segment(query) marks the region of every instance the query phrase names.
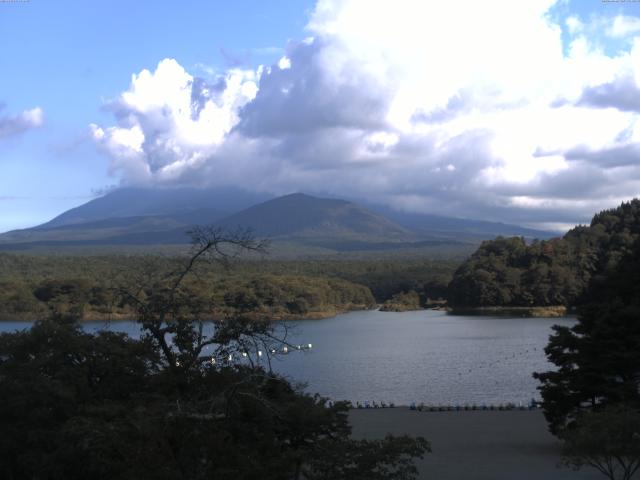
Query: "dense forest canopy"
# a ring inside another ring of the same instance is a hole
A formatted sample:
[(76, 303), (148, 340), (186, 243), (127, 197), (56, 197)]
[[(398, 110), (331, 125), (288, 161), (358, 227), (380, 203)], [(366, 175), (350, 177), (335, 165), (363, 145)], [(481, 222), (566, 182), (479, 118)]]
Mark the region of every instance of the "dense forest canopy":
[[(276, 318), (321, 317), (353, 309), (370, 308), (403, 292), (417, 292), (423, 305), (428, 297), (437, 298), (445, 295), (447, 285), (459, 263), (455, 260), (407, 260), (267, 261), (237, 261), (229, 271), (218, 265), (199, 266), (197, 281), (188, 282), (193, 294), (206, 299), (211, 303), (211, 313), (220, 316), (252, 313), (257, 316)], [(0, 254), (0, 319), (31, 319), (40, 318), (52, 310), (61, 313), (73, 311), (86, 319), (114, 318), (118, 316), (131, 317), (131, 306), (117, 292), (117, 286), (131, 283), (152, 272), (174, 270), (184, 258), (177, 256), (133, 256), (115, 255), (86, 257), (80, 256), (40, 256), (9, 254)]]
[(589, 226), (578, 226), (562, 237), (544, 241), (535, 241), (529, 244), (519, 237), (507, 238), (499, 237), (492, 241), (485, 241), (474, 254), (457, 269), (449, 286), (448, 297), (451, 304), (458, 306), (532, 306), (563, 305), (572, 306), (584, 302), (583, 295), (591, 279), (606, 274), (616, 267), (622, 257), (629, 252), (635, 240), (640, 237), (640, 200), (634, 199), (613, 209), (602, 211), (594, 216)]

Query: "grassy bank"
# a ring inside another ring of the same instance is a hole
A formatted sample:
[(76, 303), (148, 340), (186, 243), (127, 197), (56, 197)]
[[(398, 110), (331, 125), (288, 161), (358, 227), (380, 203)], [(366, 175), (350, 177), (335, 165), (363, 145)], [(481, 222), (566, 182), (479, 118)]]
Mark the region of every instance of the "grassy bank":
[(453, 315), (476, 315), (499, 316), (533, 317), (542, 318), (553, 318), (566, 316), (569, 312), (566, 306), (545, 306), (523, 307), (495, 307), (487, 306), (485, 307), (451, 307), (449, 311)]

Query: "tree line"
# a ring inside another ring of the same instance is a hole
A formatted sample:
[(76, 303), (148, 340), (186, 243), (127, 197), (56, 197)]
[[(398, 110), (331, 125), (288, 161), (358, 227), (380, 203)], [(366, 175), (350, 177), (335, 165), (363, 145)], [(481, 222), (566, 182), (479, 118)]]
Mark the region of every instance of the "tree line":
[(578, 321), (573, 327), (555, 326), (545, 353), (555, 369), (534, 374), (540, 383), (544, 411), (550, 430), (564, 441), (566, 463), (572, 467), (591, 466), (610, 479), (631, 479), (640, 467), (640, 238), (617, 260), (615, 265), (592, 277), (585, 294), (584, 304), (579, 308)]
[[(405, 292), (415, 292), (423, 305), (428, 297), (435, 298), (442, 297), (458, 263), (454, 260), (440, 261), (425, 260), (357, 261), (240, 261), (233, 262), (233, 268), (229, 270), (219, 265), (198, 265), (197, 278), (188, 279), (186, 283), (194, 295), (211, 300), (211, 314), (224, 317), (238, 313), (253, 313), (256, 317), (291, 318), (326, 316), (353, 309), (371, 308)], [(176, 270), (184, 257), (110, 255), (93, 257), (39, 256), (0, 254), (0, 319), (38, 319), (52, 310), (61, 313), (73, 311), (86, 319), (131, 317), (133, 310), (128, 300), (120, 295), (119, 286), (140, 281), (145, 275)]]
[(561, 305), (574, 306), (585, 302), (585, 293), (592, 279), (607, 275), (615, 269), (623, 256), (629, 253), (634, 242), (640, 235), (640, 200), (634, 199), (613, 209), (602, 211), (594, 216), (589, 226), (579, 226), (571, 230), (561, 238), (528, 243), (520, 237), (507, 238), (499, 237), (492, 241), (483, 242), (476, 252), (456, 270), (448, 287), (448, 298), (451, 304), (458, 306), (512, 306), (516, 307)]

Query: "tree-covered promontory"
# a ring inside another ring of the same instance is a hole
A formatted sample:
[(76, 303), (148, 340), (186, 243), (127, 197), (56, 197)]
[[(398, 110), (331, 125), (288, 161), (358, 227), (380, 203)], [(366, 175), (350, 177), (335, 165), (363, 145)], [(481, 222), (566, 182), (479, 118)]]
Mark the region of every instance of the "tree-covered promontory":
[(561, 238), (528, 243), (521, 237), (504, 238), (500, 237), (492, 241), (483, 242), (477, 251), (457, 269), (449, 286), (448, 297), (450, 303), (455, 306), (470, 307), (494, 306), (519, 307), (561, 305), (571, 306), (584, 303), (584, 293), (592, 278), (605, 275), (615, 269), (622, 257), (629, 252), (635, 240), (640, 237), (640, 200), (635, 199), (612, 209), (602, 211), (594, 216), (589, 226), (579, 226), (571, 230)]

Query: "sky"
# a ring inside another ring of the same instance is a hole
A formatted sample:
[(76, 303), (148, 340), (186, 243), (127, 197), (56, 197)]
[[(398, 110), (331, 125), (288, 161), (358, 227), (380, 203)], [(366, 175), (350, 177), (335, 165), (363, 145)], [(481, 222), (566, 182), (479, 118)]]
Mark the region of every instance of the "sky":
[(115, 188), (126, 186), (215, 188), (229, 185), (277, 195), (298, 192), (364, 200), (403, 210), (498, 221), (558, 230), (589, 220), (594, 212), (640, 195), (640, 2), (596, 0), (460, 0), (453, 2), (418, 0), (136, 1), (93, 2), (61, 0), (0, 1), (0, 231), (36, 225)]

